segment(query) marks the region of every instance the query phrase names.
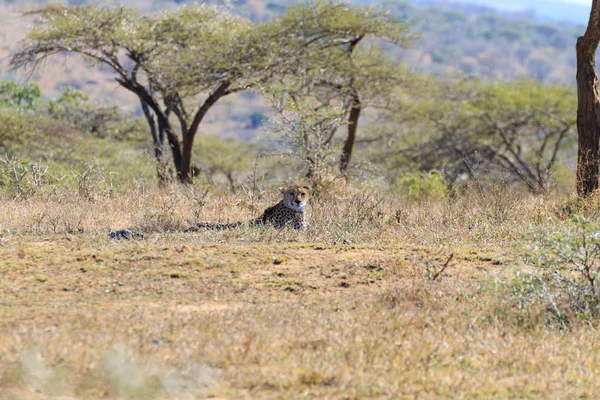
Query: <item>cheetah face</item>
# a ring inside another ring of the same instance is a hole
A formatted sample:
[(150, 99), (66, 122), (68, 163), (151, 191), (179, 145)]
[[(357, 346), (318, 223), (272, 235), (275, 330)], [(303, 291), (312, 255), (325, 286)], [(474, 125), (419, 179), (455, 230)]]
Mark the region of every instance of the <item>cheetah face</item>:
[(292, 210), (299, 211), (303, 212), (305, 208), (309, 195), (310, 188), (307, 186), (299, 186), (295, 185), (287, 188), (281, 188), (280, 191), (282, 192), (284, 205)]

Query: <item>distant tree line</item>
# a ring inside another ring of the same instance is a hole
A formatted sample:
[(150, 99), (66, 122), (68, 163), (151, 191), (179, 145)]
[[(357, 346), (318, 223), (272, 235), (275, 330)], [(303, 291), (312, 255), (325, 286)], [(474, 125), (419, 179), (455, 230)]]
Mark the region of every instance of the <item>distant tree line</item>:
[[(245, 158), (216, 155), (214, 151), (230, 152), (231, 146), (202, 141), (201, 162), (193, 162), (193, 147), (207, 112), (223, 97), (243, 91), (257, 92), (269, 100), (276, 111), (268, 126), (284, 140), (292, 155), (304, 162), (305, 177), (317, 182), (333, 174), (344, 178), (371, 163), (391, 185), (413, 181), (405, 175), (421, 171), (438, 185), (437, 176), (450, 185), (466, 180), (478, 183), (490, 178), (496, 181), (521, 182), (533, 193), (546, 193), (551, 185), (552, 172), (565, 161), (561, 157), (574, 146), (574, 90), (557, 85), (548, 87), (525, 79), (511, 83), (488, 83), (472, 78), (413, 74), (393, 57), (389, 46), (400, 48), (414, 40), (406, 25), (390, 14), (369, 8), (325, 1), (306, 6), (293, 6), (269, 22), (253, 23), (222, 8), (204, 4), (151, 15), (127, 7), (71, 6), (48, 6), (29, 13), (42, 23), (33, 27), (12, 60), (13, 68), (35, 69), (42, 60), (61, 53), (77, 53), (90, 62), (110, 67), (120, 85), (138, 96), (152, 141), (159, 179), (164, 183), (172, 177), (189, 184), (200, 172), (199, 164), (225, 175), (233, 186), (236, 172)], [(80, 109), (76, 93), (70, 93), (51, 112), (64, 119)], [(353, 162), (355, 150), (360, 150), (359, 158)]]

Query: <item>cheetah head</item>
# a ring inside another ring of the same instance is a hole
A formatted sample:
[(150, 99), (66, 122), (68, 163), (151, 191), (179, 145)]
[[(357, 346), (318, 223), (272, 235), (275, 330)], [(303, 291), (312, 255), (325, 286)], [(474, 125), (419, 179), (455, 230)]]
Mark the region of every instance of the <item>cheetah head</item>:
[(279, 188), (283, 196), (283, 201), (285, 206), (294, 210), (303, 212), (305, 208), (309, 195), (310, 188), (307, 186), (302, 186), (294, 185), (287, 188)]

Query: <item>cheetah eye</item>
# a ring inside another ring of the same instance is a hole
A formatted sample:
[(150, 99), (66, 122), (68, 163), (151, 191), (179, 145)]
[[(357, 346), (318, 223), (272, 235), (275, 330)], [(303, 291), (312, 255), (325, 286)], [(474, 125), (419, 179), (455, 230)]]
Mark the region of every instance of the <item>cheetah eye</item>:
[(300, 198), (304, 198), (305, 196), (305, 195), (303, 192), (300, 196), (302, 197)]

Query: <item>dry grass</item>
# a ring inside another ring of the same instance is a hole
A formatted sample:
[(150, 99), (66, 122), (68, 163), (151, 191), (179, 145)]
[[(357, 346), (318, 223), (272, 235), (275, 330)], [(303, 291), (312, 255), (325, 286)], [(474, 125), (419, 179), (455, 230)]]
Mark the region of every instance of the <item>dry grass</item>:
[[(312, 227), (307, 233), (250, 229), (221, 232), (207, 232), (187, 238), (193, 242), (237, 241), (244, 242), (261, 242), (265, 240), (319, 242), (334, 244), (346, 241), (355, 244), (385, 244), (406, 243), (428, 246), (458, 247), (463, 246), (509, 246), (521, 239), (528, 229), (544, 227), (552, 229), (561, 224), (560, 201), (545, 198), (519, 195), (511, 192), (470, 192), (457, 198), (421, 203), (388, 196), (373, 190), (339, 187), (313, 196), (310, 201), (309, 217)], [(180, 231), (199, 221), (212, 222), (245, 221), (259, 216), (266, 207), (280, 200), (279, 190), (240, 190), (236, 194), (220, 187), (208, 189), (171, 187), (165, 190), (147, 190), (142, 187), (119, 193), (113, 193), (90, 182), (91, 187), (79, 188), (79, 194), (65, 191), (48, 193), (25, 200), (5, 196), (0, 207), (0, 230), (16, 235), (40, 235), (72, 233), (74, 229), (88, 233), (107, 233), (109, 229), (131, 228), (158, 234)]]
[[(520, 266), (516, 247), (532, 230), (553, 231), (562, 225), (560, 201), (498, 193), (470, 193), (459, 198), (423, 204), (410, 203), (351, 188), (332, 190), (311, 200), (311, 229), (307, 232), (252, 228), (220, 232), (180, 233), (181, 229), (199, 220), (226, 222), (255, 217), (264, 206), (278, 200), (275, 191), (231, 194), (217, 189), (205, 196), (176, 188), (164, 191), (140, 191), (103, 195), (91, 200), (61, 193), (20, 200), (3, 199), (0, 205), (0, 396), (7, 399), (84, 399), (107, 398), (139, 399), (232, 398), (415, 398), (554, 398), (593, 397), (600, 389), (600, 342), (595, 327), (576, 322), (567, 330), (542, 322), (524, 321), (506, 295), (505, 285)], [(109, 242), (106, 228), (135, 228), (149, 233), (147, 241)], [(452, 252), (454, 256), (446, 271), (436, 281), (427, 280), (427, 269), (442, 266)]]

